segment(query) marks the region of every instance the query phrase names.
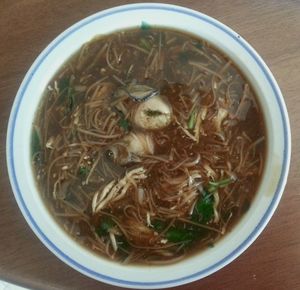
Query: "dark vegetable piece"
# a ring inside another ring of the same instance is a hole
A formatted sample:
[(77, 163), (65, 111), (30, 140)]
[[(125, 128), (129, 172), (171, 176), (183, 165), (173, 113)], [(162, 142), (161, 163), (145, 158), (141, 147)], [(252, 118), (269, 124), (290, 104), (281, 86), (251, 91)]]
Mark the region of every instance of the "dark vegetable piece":
[(74, 109), (75, 105), (75, 94), (74, 90), (71, 86), (69, 77), (63, 77), (63, 78), (59, 80), (58, 85), (60, 96), (61, 99), (66, 101), (68, 112), (70, 112)]
[(206, 191), (203, 191), (202, 197), (199, 198), (194, 208), (193, 214), (192, 215), (192, 219), (198, 222), (202, 223), (206, 223), (210, 221), (213, 218), (214, 214), (213, 203), (214, 205), (214, 199), (212, 194)]
[(173, 227), (175, 228), (169, 228), (165, 235), (168, 241), (173, 242), (183, 242), (187, 243), (192, 241), (196, 239), (197, 235), (197, 233), (196, 231), (180, 228)]
[(100, 236), (104, 236), (108, 234), (109, 230), (110, 229), (114, 227), (115, 225), (114, 221), (110, 218), (108, 217), (104, 217), (100, 219), (100, 224), (96, 229), (96, 233)]
[(86, 178), (90, 170), (90, 169), (84, 166), (80, 166), (78, 172), (79, 176), (82, 178)]
[(151, 29), (151, 25), (144, 21), (142, 21), (141, 26), (142, 31), (143, 30), (147, 30)]
[[(196, 229), (185, 229), (179, 226), (175, 227), (174, 226), (170, 228), (165, 232), (164, 237), (170, 242), (175, 242), (173, 243), (182, 242), (186, 244), (187, 244), (193, 241), (198, 237), (199, 233)], [(153, 228), (159, 233), (163, 231), (166, 227), (168, 225), (164, 222), (159, 220), (156, 220), (152, 222)]]
[(232, 178), (226, 178), (221, 180), (213, 182), (209, 182), (207, 187), (205, 189), (202, 194), (202, 197), (199, 198), (195, 206), (194, 211), (192, 215), (192, 219), (199, 222), (206, 223), (210, 221), (213, 217), (214, 215), (214, 211), (213, 207), (214, 201), (213, 194), (220, 188), (221, 188), (225, 187), (234, 181)]
[(33, 129), (31, 143), (32, 156), (34, 156), (39, 152), (40, 152), (42, 148), (41, 144), (41, 140), (40, 133), (38, 129), (39, 128), (34, 127)]

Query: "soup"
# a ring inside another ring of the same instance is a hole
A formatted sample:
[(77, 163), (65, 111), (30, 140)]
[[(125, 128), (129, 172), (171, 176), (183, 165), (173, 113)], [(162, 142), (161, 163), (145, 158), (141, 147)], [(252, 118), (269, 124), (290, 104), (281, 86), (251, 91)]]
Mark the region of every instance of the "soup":
[(35, 117), (32, 135), (32, 163), (39, 190), (53, 216), (74, 239), (95, 253), (123, 263), (162, 264), (175, 262), (206, 248), (211, 247), (231, 229), (249, 208), (257, 190), (263, 172), (266, 142), (266, 137), (263, 116), (253, 89), (232, 61), (208, 43), (191, 35), (163, 28), (150, 27), (144, 23), (142, 27), (97, 37), (86, 44), (62, 66), (50, 82)]

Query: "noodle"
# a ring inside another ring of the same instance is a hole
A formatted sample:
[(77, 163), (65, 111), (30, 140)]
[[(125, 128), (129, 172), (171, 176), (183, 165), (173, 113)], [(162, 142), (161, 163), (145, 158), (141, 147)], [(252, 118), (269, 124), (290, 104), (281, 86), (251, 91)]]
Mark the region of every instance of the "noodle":
[(220, 240), (240, 219), (251, 204), (263, 175), (266, 145), (267, 141), (262, 114), (253, 89), (232, 61), (206, 42), (187, 34), (162, 28), (153, 28), (145, 30), (133, 29), (98, 37), (85, 44), (53, 77), (48, 85), (33, 124), (31, 157), (37, 184), (41, 195), (53, 216), (68, 234), (95, 254), (126, 264), (131, 263), (163, 265), (177, 262), (205, 249)]

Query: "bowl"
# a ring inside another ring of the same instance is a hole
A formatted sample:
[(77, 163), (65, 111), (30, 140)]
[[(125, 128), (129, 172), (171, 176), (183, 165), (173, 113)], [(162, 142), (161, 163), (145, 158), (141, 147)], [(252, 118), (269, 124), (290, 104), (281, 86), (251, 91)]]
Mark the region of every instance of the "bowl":
[[(291, 142), (289, 121), (283, 97), (273, 75), (257, 52), (237, 33), (218, 21), (204, 14), (182, 7), (164, 4), (150, 4), (146, 3), (120, 6), (97, 13), (78, 22), (62, 33), (45, 48), (29, 69), (16, 95), (9, 121), (7, 139), (7, 163), (11, 185), (18, 205), (30, 227), (47, 248), (65, 263), (87, 276), (106, 283), (131, 288), (164, 288), (188, 283), (202, 278), (215, 272), (235, 259), (257, 238), (269, 221), (281, 198), (287, 178), (290, 160)], [(177, 263), (166, 266), (148, 266), (122, 265), (95, 255), (78, 244), (64, 232), (54, 220), (46, 208), (37, 190), (30, 162), (30, 144), (32, 123), (40, 100), (49, 81), (62, 64), (87, 41), (99, 34), (105, 34), (118, 30), (141, 25), (143, 21), (152, 25), (170, 27), (197, 35), (213, 44), (233, 60), (251, 83), (257, 94), (264, 114), (268, 139), (264, 175), (255, 198), (250, 208), (233, 230), (218, 242), (216, 246)]]

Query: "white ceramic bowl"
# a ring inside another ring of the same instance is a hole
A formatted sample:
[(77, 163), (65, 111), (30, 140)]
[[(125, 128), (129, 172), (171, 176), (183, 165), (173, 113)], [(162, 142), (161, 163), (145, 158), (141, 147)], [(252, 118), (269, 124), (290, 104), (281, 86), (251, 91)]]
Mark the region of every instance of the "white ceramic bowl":
[[(31, 228), (48, 249), (63, 261), (75, 269), (88, 276), (106, 283), (133, 288), (162, 288), (180, 285), (202, 278), (220, 269), (240, 255), (259, 235), (268, 222), (278, 204), (284, 189), (289, 169), (291, 140), (289, 122), (285, 104), (279, 88), (269, 69), (258, 54), (254, 50), (240, 35), (216, 20), (198, 12), (178, 6), (146, 3), (121, 6), (99, 12), (77, 23), (62, 33), (46, 47), (33, 64), (23, 80), (14, 102), (10, 117), (7, 138), (7, 160), (9, 175), (15, 197), (24, 216)], [(152, 25), (171, 27), (189, 32), (207, 40), (219, 48), (235, 62), (247, 77), (256, 91), (264, 113), (267, 129), (267, 147), (265, 173), (259, 190), (249, 210), (231, 233), (226, 236), (214, 247), (175, 264), (164, 266), (147, 266), (121, 265), (96, 256), (72, 240), (50, 216), (36, 188), (30, 161), (30, 141), (33, 118), (43, 92), (50, 79), (66, 60), (86, 42), (96, 35), (109, 33), (117, 30), (140, 25), (143, 20)]]

